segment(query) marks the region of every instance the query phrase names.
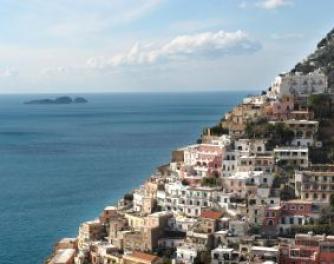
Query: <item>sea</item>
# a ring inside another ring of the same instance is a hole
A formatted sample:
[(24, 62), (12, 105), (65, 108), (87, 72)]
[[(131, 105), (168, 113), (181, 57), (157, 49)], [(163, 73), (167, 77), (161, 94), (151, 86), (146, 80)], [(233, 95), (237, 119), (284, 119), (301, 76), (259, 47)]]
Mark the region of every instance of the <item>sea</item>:
[(86, 98), (89, 102), (85, 104), (53, 105), (27, 105), (22, 102), (33, 99), (54, 98), (58, 95), (0, 95), (0, 264), (38, 264), (43, 262), (51, 252), (54, 244), (63, 237), (76, 237), (80, 223), (97, 217), (105, 206), (112, 205), (122, 196), (144, 182), (154, 171), (156, 167), (169, 162), (172, 149), (196, 142), (204, 127), (213, 126), (236, 104), (240, 102), (247, 92), (209, 92), (205, 93), (133, 93), (75, 94)]

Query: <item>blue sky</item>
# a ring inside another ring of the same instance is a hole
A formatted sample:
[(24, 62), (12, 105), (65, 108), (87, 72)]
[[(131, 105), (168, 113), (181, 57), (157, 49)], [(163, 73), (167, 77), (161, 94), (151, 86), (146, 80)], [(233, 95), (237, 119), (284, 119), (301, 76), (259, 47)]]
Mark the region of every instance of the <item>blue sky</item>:
[(289, 70), (313, 50), (317, 42), (330, 30), (334, 27), (334, 1), (324, 0), (134, 0), (0, 0), (0, 93), (105, 92), (157, 91), (155, 92), (234, 90), (246, 90), (257, 91), (267, 88), (276, 74)]

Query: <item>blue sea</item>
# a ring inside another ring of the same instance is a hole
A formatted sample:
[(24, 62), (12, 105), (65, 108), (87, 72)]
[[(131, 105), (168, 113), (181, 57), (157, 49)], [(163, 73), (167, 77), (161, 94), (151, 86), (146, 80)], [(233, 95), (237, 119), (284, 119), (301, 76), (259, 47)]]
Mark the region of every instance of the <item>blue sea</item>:
[(55, 242), (63, 237), (71, 237), (76, 236), (79, 224), (84, 221), (96, 218), (104, 207), (114, 203), (124, 194), (140, 184), (154, 171), (155, 167), (169, 161), (171, 151), (177, 147), (192, 143), (198, 139), (203, 127), (214, 125), (232, 106), (239, 102), (246, 93), (242, 92), (214, 92), (210, 93), (187, 93), (95, 94), (80, 95), (88, 99), (89, 103), (68, 105), (23, 105), (25, 100), (52, 97), (56, 95), (12, 95), (0, 96), (0, 264), (41, 264), (51, 251)]

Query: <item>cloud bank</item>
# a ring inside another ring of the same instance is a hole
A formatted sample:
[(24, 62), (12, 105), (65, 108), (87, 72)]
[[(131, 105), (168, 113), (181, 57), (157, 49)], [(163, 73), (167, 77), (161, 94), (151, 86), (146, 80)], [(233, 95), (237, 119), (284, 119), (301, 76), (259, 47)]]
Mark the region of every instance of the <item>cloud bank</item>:
[(126, 66), (147, 65), (151, 65), (159, 63), (175, 61), (181, 61), (193, 59), (215, 59), (227, 55), (235, 55), (251, 53), (258, 51), (261, 47), (259, 43), (250, 39), (247, 33), (239, 30), (234, 32), (226, 32), (222, 31), (214, 32), (207, 32), (190, 35), (184, 35), (178, 36), (167, 42), (159, 45), (149, 44), (140, 45), (138, 42), (130, 48), (127, 52), (116, 54), (109, 57), (107, 56), (93, 57), (88, 60), (86, 65), (88, 68), (101, 69), (112, 68)]

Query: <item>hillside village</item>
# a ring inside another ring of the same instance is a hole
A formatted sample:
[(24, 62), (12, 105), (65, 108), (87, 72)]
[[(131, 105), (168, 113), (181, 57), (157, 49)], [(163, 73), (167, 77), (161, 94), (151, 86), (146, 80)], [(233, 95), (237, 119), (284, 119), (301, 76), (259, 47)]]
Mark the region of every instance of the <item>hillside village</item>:
[(116, 205), (107, 206), (98, 218), (81, 224), (76, 238), (65, 238), (56, 244), (52, 256), (45, 262), (51, 264), (114, 264), (201, 263), (224, 264), (269, 263), (292, 264), (334, 264), (334, 174), (334, 90), (328, 86), (327, 74), (317, 68), (310, 72), (292, 72), (282, 74), (275, 78), (269, 89), (256, 96), (247, 97), (224, 116), (218, 124), (210, 128), (206, 128), (196, 144), (179, 148), (172, 152), (170, 163), (159, 167), (142, 186), (120, 199)]

